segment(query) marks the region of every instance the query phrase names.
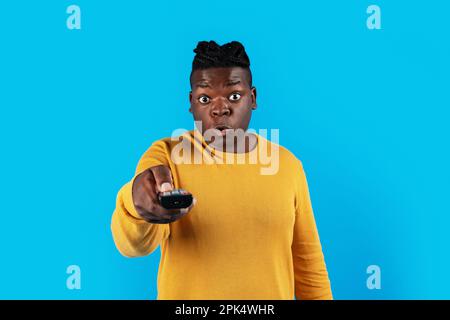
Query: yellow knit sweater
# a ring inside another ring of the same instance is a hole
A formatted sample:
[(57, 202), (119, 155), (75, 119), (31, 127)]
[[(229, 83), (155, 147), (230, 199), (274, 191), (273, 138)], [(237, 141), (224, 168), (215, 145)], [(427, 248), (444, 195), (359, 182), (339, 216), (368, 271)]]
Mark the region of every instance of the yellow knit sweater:
[[(170, 167), (174, 181), (174, 187), (186, 189), (196, 197), (197, 203), (193, 210), (179, 220), (169, 224), (151, 224), (143, 220), (134, 208), (131, 189), (134, 178), (119, 191), (111, 226), (113, 237), (118, 250), (125, 256), (130, 257), (148, 255), (161, 245), (161, 257), (158, 276), (158, 299), (332, 299), (332, 292), (311, 204), (306, 177), (301, 162), (288, 150), (269, 141), (260, 135), (256, 135), (258, 139), (257, 148), (240, 155), (218, 151), (206, 153), (206, 160), (222, 159), (224, 161), (204, 161), (200, 164), (176, 163), (171, 156), (177, 143), (168, 137), (154, 142), (141, 158), (136, 169), (135, 176), (147, 168), (162, 164)], [(272, 146), (278, 147), (278, 169), (276, 174), (261, 174), (261, 170), (266, 164), (252, 162), (250, 158), (259, 154), (263, 145), (270, 151)], [(192, 156), (196, 152), (215, 151), (207, 145), (197, 129), (186, 132), (183, 136), (193, 149)], [(230, 160), (239, 156), (244, 158), (244, 163)]]

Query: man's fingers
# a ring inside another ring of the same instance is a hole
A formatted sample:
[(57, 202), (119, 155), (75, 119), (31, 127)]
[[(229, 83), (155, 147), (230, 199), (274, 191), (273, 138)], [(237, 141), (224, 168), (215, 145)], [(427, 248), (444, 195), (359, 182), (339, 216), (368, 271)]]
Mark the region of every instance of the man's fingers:
[(161, 206), (161, 204), (158, 198), (158, 193), (161, 192), (173, 190), (174, 186), (172, 176), (169, 167), (163, 165), (159, 165), (148, 169), (142, 177), (137, 177), (133, 186), (133, 190), (135, 205), (140, 215), (147, 221), (151, 223), (168, 223), (173, 222), (179, 219), (189, 212), (194, 207), (196, 200), (194, 197), (193, 202), (188, 208), (182, 209), (167, 209)]
[(150, 168), (152, 172), (156, 182), (156, 187), (159, 192), (163, 192), (173, 190), (173, 182), (171, 172), (168, 166), (160, 165)]

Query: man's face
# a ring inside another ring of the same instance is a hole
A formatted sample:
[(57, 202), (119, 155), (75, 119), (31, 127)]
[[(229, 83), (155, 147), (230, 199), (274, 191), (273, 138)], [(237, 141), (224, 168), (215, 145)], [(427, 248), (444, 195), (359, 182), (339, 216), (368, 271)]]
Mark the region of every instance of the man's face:
[(251, 117), (251, 112), (256, 109), (256, 88), (250, 86), (251, 81), (249, 71), (240, 67), (227, 67), (225, 68), (211, 68), (200, 70), (195, 70), (191, 76), (191, 91), (189, 95), (190, 105), (189, 111), (194, 115), (194, 121), (202, 121), (202, 135), (206, 130), (215, 128), (222, 131), (226, 129), (240, 129), (247, 130)]

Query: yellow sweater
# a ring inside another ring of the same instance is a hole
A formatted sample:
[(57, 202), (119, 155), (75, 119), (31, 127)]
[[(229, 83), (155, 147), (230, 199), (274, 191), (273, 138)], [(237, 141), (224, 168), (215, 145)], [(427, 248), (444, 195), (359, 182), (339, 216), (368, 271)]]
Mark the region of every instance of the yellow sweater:
[[(146, 169), (161, 164), (169, 166), (173, 176), (175, 188), (182, 188), (191, 192), (198, 200), (193, 210), (179, 220), (169, 224), (153, 224), (145, 222), (135, 210), (132, 199), (131, 188), (134, 178), (119, 191), (111, 226), (113, 237), (118, 250), (125, 256), (132, 257), (149, 255), (161, 244), (161, 257), (158, 275), (158, 299), (295, 299), (332, 299), (331, 288), (310, 200), (307, 181), (300, 161), (286, 149), (279, 146), (279, 166), (276, 174), (261, 174), (261, 168), (269, 166), (249, 159), (260, 154), (265, 143), (270, 154), (271, 147), (278, 146), (258, 134), (258, 147), (247, 153), (239, 155), (212, 151), (196, 128), (183, 134), (196, 152), (205, 152), (205, 159), (217, 161), (199, 164), (175, 163), (171, 155), (177, 142), (167, 138), (155, 141), (138, 162), (135, 176)], [(246, 164), (238, 163), (236, 157), (244, 157)]]

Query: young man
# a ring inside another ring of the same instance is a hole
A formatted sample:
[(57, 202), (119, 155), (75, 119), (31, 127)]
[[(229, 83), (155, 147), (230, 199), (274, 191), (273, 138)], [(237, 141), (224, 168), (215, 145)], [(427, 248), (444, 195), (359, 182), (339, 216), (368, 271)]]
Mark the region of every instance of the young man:
[[(119, 191), (111, 227), (116, 246), (124, 256), (131, 257), (148, 255), (161, 245), (161, 258), (158, 276), (158, 299), (309, 299), (332, 299), (332, 293), (311, 204), (306, 177), (300, 161), (286, 149), (269, 141), (258, 134), (247, 132), (252, 111), (256, 109), (256, 90), (253, 86), (249, 60), (243, 46), (236, 41), (220, 46), (213, 41), (198, 43), (191, 73), (190, 110), (198, 128), (183, 134), (185, 161), (178, 161), (180, 139), (165, 138), (154, 142), (139, 161), (134, 178)], [(166, 191), (181, 187), (194, 195), (194, 203), (186, 209), (168, 210), (162, 207), (158, 200), (158, 192)], [(260, 156), (263, 148), (277, 155), (277, 170), (267, 174), (262, 174), (263, 163), (250, 161)], [(196, 162), (192, 150), (203, 157), (205, 161)], [(237, 129), (246, 134), (232, 136)], [(230, 161), (238, 157), (241, 161)]]

